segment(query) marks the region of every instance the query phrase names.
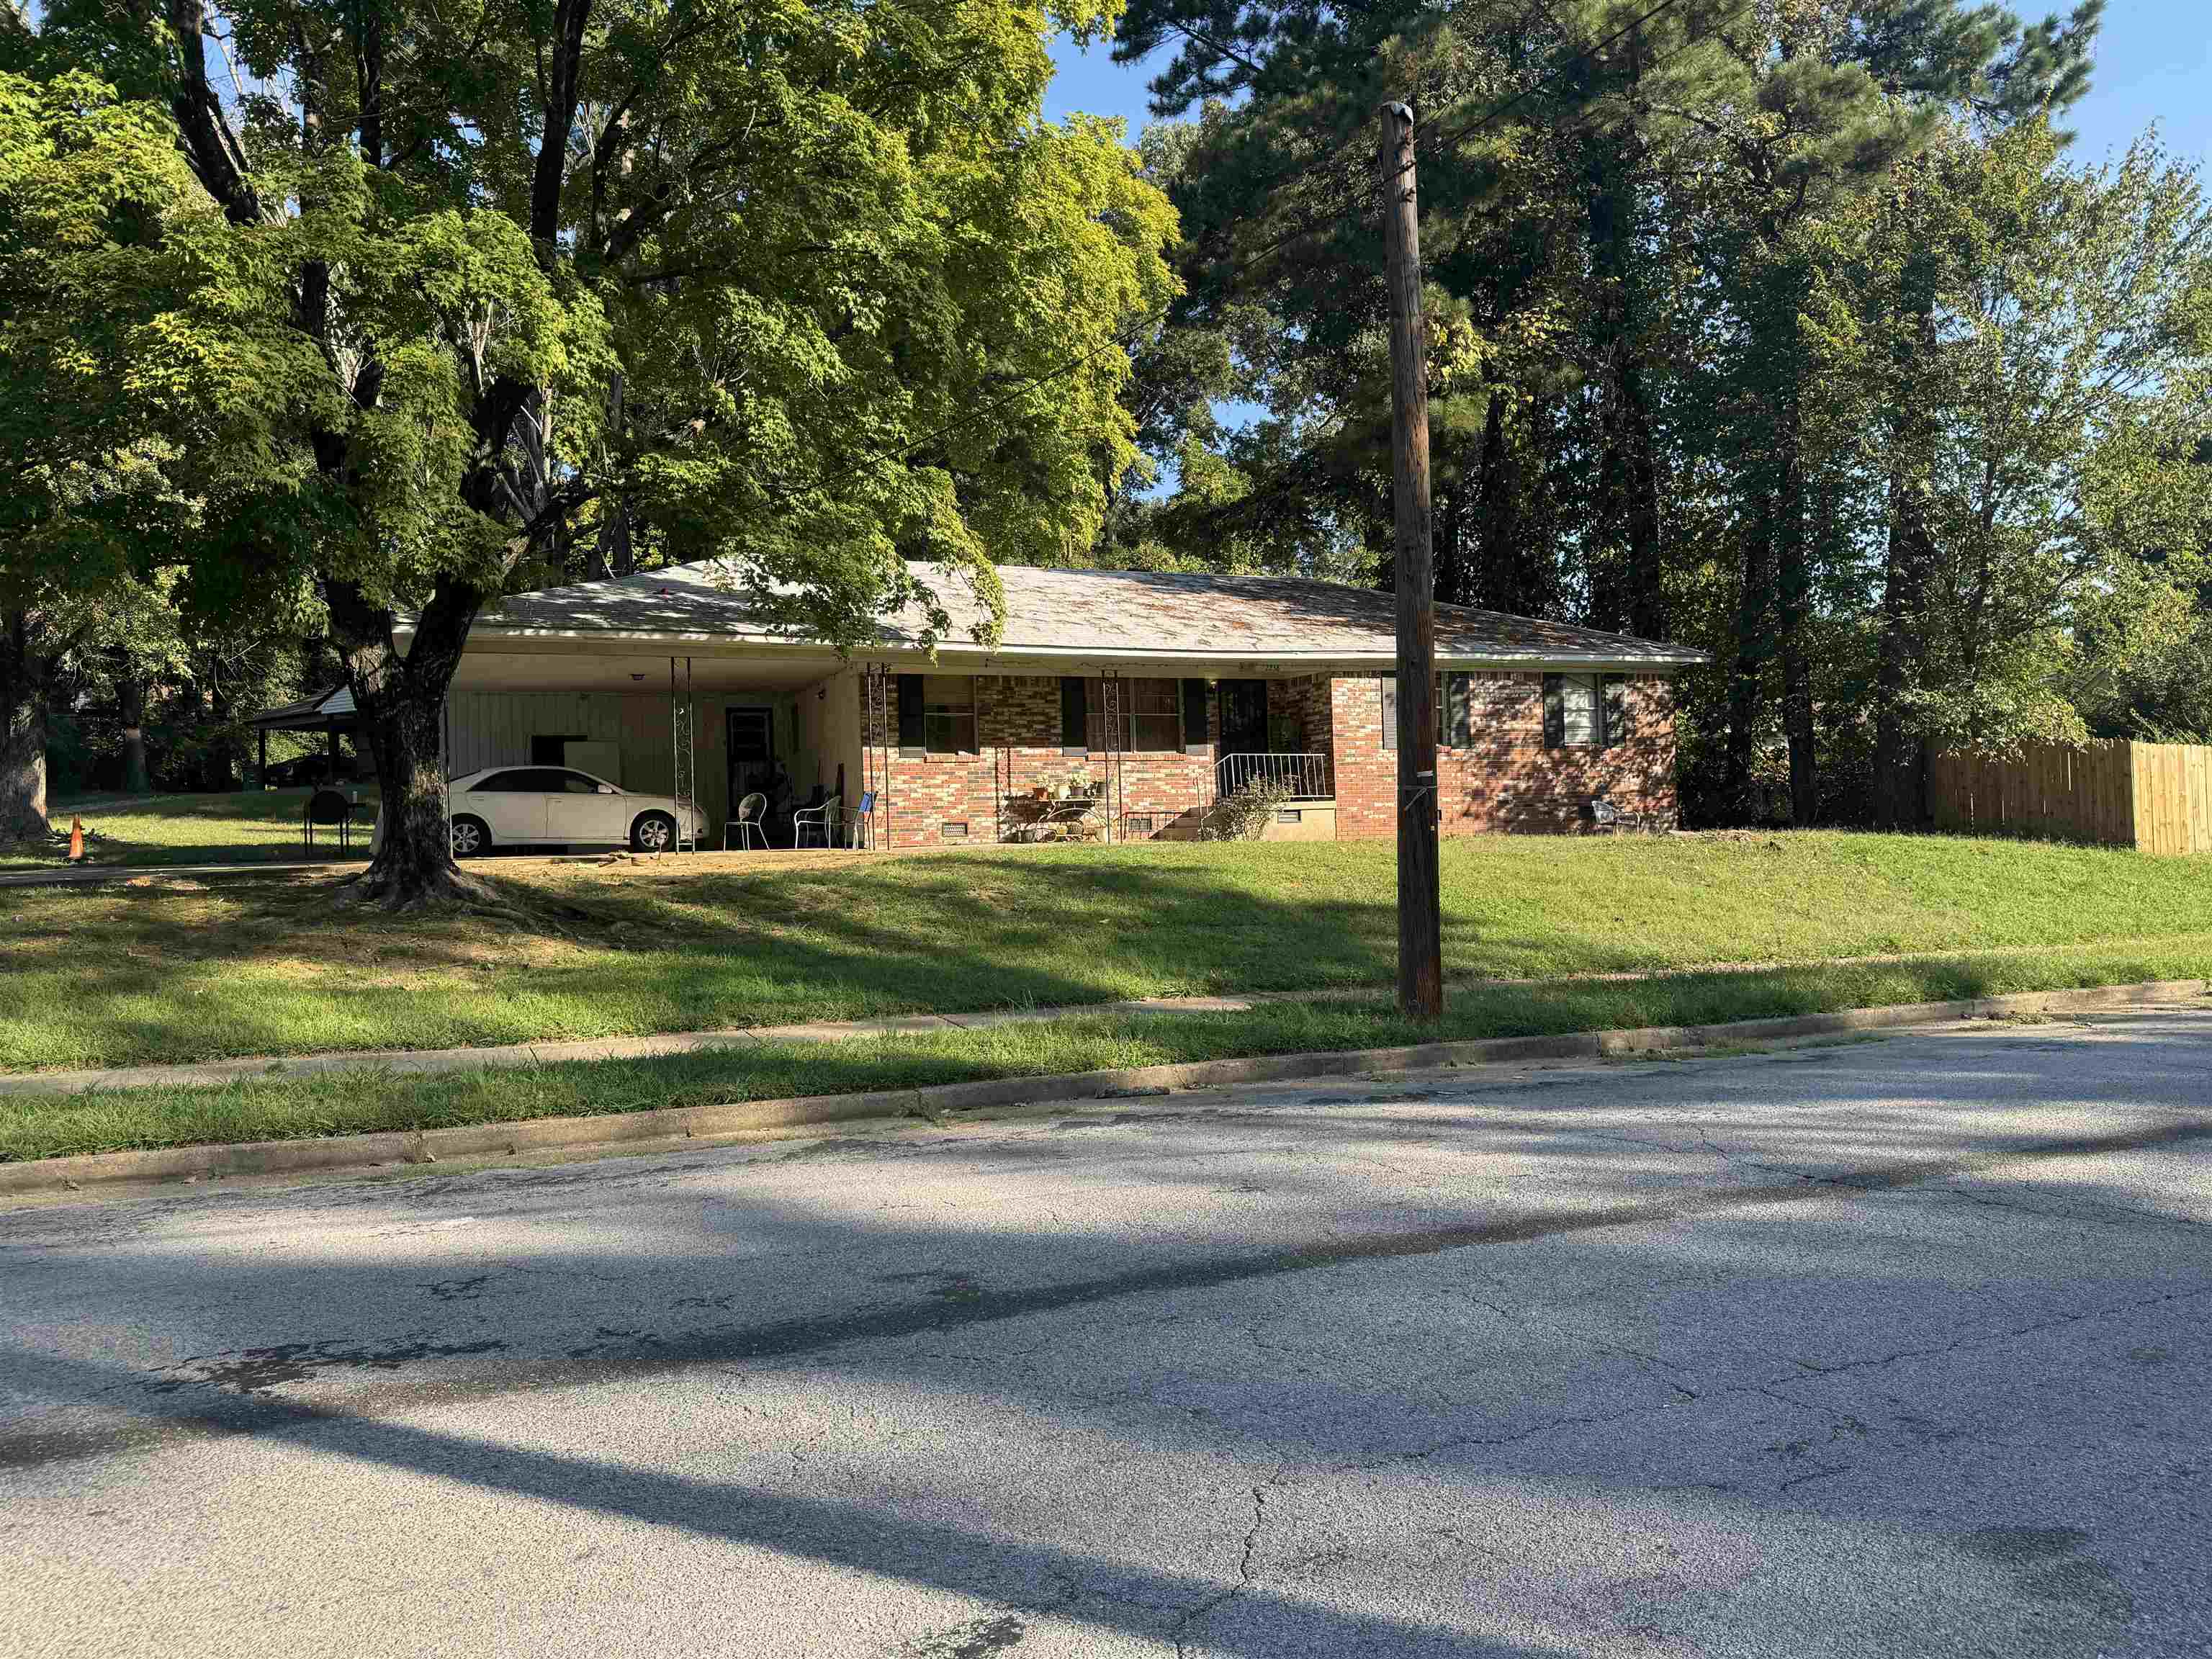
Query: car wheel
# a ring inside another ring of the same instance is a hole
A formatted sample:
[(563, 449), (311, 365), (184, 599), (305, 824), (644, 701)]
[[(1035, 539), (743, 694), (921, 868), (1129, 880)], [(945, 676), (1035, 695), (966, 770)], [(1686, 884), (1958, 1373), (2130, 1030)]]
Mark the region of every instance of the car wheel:
[(482, 820), (473, 817), (458, 816), (451, 820), (451, 852), (455, 860), (465, 859), (479, 855), (490, 850), (491, 840), (488, 829)]
[(630, 845), (636, 852), (654, 854), (672, 850), (677, 840), (677, 825), (675, 820), (665, 812), (649, 811), (643, 814), (634, 823), (630, 835)]

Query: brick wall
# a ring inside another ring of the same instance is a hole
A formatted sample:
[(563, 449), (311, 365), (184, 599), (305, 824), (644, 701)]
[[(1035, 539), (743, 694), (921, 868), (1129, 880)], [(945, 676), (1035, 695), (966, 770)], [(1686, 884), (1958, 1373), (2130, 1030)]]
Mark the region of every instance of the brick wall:
[(1331, 682), (1334, 784), (1337, 804), (1337, 833), (1340, 839), (1387, 837), (1395, 835), (1395, 754), (1382, 748), (1382, 705), (1381, 678), (1338, 678)]
[(1291, 751), (1334, 755), (1333, 682), (1329, 677), (1316, 675), (1273, 682), (1269, 686), (1271, 726), (1277, 725), (1276, 715), (1283, 715), (1294, 729), (1283, 734)]
[[(1218, 696), (1209, 696), (1206, 752), (1062, 756), (1059, 680), (1052, 677), (981, 676), (975, 678), (979, 752), (909, 759), (890, 749), (888, 780), (883, 778), (884, 732), (868, 732), (865, 787), (881, 790), (877, 823), (900, 849), (960, 843), (945, 825), (965, 823), (967, 842), (988, 844), (1023, 816), (1018, 802), (1040, 783), (1070, 775), (1119, 781), (1117, 839), (1194, 836), (1212, 801), (1218, 737)], [(1628, 684), (1632, 737), (1604, 750), (1546, 747), (1540, 673), (1492, 673), (1470, 676), (1470, 745), (1439, 750), (1440, 826), (1444, 836), (1512, 830), (1573, 831), (1584, 826), (1583, 805), (1598, 793), (1650, 823), (1671, 827), (1675, 818), (1673, 685), (1662, 677), (1634, 677)], [(1309, 677), (1270, 684), (1270, 712), (1292, 714), (1304, 723), (1303, 748), (1331, 757), (1340, 840), (1395, 835), (1396, 752), (1382, 748), (1382, 680), (1369, 677)]]
[[(1440, 830), (1445, 836), (1510, 830), (1571, 831), (1583, 828), (1584, 803), (1601, 793), (1623, 810), (1662, 827), (1673, 827), (1675, 813), (1673, 684), (1662, 677), (1632, 677), (1627, 689), (1632, 735), (1605, 750), (1545, 746), (1540, 673), (1477, 673), (1469, 678), (1469, 746), (1438, 749)], [(1339, 677), (1332, 686), (1339, 838), (1387, 836), (1395, 834), (1396, 751), (1382, 747), (1382, 679)]]
[[(1108, 781), (1107, 811), (1119, 812), (1115, 839), (1194, 836), (1212, 799), (1218, 707), (1209, 696), (1206, 753), (1169, 752), (1062, 755), (1060, 682), (1056, 677), (979, 676), (975, 678), (978, 752), (954, 756), (901, 757), (892, 731), (886, 781), (873, 775), (885, 765), (882, 732), (869, 733), (870, 785), (883, 790), (877, 823), (889, 827), (890, 844), (901, 848), (961, 843), (945, 826), (965, 823), (967, 842), (988, 844), (1024, 816), (1018, 800), (1048, 781), (1055, 785), (1071, 774)], [(896, 725), (896, 688), (892, 688), (890, 719)]]

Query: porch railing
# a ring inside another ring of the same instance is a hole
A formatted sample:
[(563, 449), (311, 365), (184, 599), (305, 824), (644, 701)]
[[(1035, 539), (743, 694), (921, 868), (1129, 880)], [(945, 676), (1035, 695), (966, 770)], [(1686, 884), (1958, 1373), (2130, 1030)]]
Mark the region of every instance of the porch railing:
[(1319, 753), (1230, 753), (1217, 762), (1217, 792), (1227, 796), (1254, 784), (1273, 785), (1285, 788), (1292, 799), (1327, 799), (1332, 796), (1328, 755)]

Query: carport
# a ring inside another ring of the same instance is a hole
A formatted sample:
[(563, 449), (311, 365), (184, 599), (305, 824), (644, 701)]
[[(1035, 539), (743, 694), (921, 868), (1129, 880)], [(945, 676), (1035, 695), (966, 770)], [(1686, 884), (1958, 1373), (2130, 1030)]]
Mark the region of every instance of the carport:
[(693, 799), (706, 811), (708, 844), (720, 844), (720, 826), (740, 798), (781, 770), (798, 805), (805, 805), (817, 787), (835, 790), (842, 765), (858, 769), (858, 702), (834, 654), (808, 653), (775, 657), (712, 641), (682, 641), (682, 654), (655, 652), (653, 641), (600, 640), (581, 642), (502, 635), (483, 628), (472, 636), (447, 694), (447, 774), (454, 777), (493, 766), (568, 766), (631, 789)]

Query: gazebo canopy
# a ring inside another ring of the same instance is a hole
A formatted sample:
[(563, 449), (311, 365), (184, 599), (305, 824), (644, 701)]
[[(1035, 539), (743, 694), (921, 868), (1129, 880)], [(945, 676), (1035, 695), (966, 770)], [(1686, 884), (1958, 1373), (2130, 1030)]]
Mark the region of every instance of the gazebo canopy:
[(262, 731), (324, 731), (333, 728), (350, 730), (357, 722), (356, 707), (349, 687), (341, 684), (294, 702), (261, 711), (252, 717), (249, 725)]

